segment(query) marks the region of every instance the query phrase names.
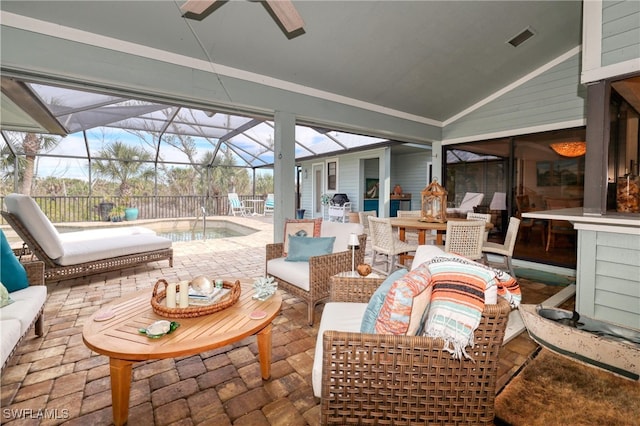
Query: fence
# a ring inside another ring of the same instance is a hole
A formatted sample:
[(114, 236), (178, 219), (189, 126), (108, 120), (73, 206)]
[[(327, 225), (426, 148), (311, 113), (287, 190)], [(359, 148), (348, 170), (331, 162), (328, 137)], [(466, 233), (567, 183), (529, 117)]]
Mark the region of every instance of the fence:
[[(199, 216), (204, 206), (207, 216), (229, 215), (229, 204), (228, 199), (225, 195), (205, 198), (201, 196), (131, 196), (131, 206), (138, 208), (138, 219), (174, 218)], [(103, 197), (73, 196), (33, 196), (33, 198), (48, 218), (55, 223), (102, 221), (108, 220), (113, 206), (124, 206), (122, 197), (110, 197), (107, 201)], [(239, 197), (243, 201), (262, 197), (249, 195)], [(4, 197), (0, 197), (0, 201), (4, 211)], [(6, 224), (2, 218), (0, 223)]]

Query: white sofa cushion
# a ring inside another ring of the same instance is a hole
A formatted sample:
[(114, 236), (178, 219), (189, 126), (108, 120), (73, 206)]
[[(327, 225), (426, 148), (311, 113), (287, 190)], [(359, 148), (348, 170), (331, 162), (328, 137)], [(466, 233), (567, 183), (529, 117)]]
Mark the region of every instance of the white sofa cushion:
[(4, 365), (5, 362), (22, 336), (21, 329), (21, 324), (19, 320), (15, 319), (7, 319), (5, 320), (0, 320), (0, 331), (1, 335), (0, 342), (0, 366)]
[(325, 305), (318, 331), (318, 335), (315, 348), (314, 361), (312, 369), (312, 384), (315, 397), (320, 397), (321, 393), (322, 368), (323, 346), (323, 333), (327, 330), (332, 330), (359, 333), (363, 316), (368, 304), (364, 303), (329, 302)]
[(64, 254), (62, 244), (59, 238), (59, 233), (32, 198), (26, 195), (20, 194), (10, 194), (5, 197), (5, 202), (8, 212), (14, 214), (31, 234), (35, 240), (42, 248), (49, 258), (56, 259)]
[(284, 257), (270, 260), (267, 263), (267, 275), (274, 275), (272, 276), (280, 277), (290, 283), (306, 291), (309, 291), (309, 261), (293, 262), (287, 262)]
[(129, 226), (125, 227), (108, 227), (97, 229), (93, 229), (73, 232), (59, 233), (59, 239), (63, 244), (68, 242), (94, 240), (117, 236), (144, 234), (156, 235), (155, 231), (148, 228), (137, 226)]
[[(437, 246), (431, 245), (420, 245), (416, 251), (411, 267), (412, 271), (419, 265), (427, 261), (436, 256), (456, 258), (461, 256), (446, 252)], [(485, 292), (485, 304), (497, 304), (497, 285), (490, 285)]]
[(156, 250), (166, 249), (171, 247), (171, 240), (154, 234), (143, 233), (143, 234), (117, 236), (95, 240), (83, 240), (67, 242), (63, 244), (64, 254), (55, 261), (62, 266), (73, 265), (121, 256), (146, 252)]
[(321, 227), (321, 237), (336, 237), (333, 249), (333, 253), (336, 253), (348, 250), (349, 235), (352, 233), (359, 235), (364, 233), (364, 227), (359, 223), (347, 223), (323, 221)]
[[(0, 309), (0, 320), (3, 321), (10, 319), (18, 320), (20, 323), (20, 335), (24, 334), (30, 327), (46, 300), (47, 294), (47, 287), (43, 285), (34, 285), (24, 289), (12, 292), (10, 295), (14, 302)], [(5, 338), (4, 329), (2, 331), (2, 341)]]

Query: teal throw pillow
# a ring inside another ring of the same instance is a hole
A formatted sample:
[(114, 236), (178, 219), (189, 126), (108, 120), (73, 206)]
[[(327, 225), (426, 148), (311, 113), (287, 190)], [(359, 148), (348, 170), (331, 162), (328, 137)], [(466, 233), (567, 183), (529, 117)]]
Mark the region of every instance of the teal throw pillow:
[(394, 282), (402, 278), (408, 271), (404, 269), (399, 269), (387, 277), (374, 293), (371, 298), (363, 316), (360, 333), (366, 333), (371, 334), (375, 333), (375, 326), (380, 310), (384, 303), (386, 297)]
[(289, 247), (286, 259), (284, 260), (295, 262), (308, 261), (310, 257), (328, 254), (332, 253), (335, 240), (335, 237), (312, 237), (289, 235), (288, 237)]
[(23, 266), (14, 254), (9, 244), (3, 231), (0, 230), (1, 237), (0, 252), (0, 280), (10, 293), (19, 290), (23, 289), (28, 287), (28, 281), (26, 272)]

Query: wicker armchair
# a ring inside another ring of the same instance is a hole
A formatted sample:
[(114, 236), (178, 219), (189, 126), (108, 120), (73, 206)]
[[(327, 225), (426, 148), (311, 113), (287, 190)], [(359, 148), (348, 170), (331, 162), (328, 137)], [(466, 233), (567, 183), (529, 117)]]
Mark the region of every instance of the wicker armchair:
[[(421, 424), (494, 424), (494, 404), (499, 353), (504, 337), (510, 306), (500, 297), (497, 305), (485, 305), (480, 324), (475, 333), (475, 346), (469, 351), (474, 361), (452, 359), (450, 353), (442, 350), (443, 340), (419, 336), (403, 336), (331, 331), (324, 332), (321, 401), (321, 424), (389, 424), (398, 425)], [(366, 303), (383, 279), (338, 278), (332, 280), (331, 302), (355, 302)]]
[[(303, 300), (308, 304), (308, 324), (313, 326), (314, 320), (314, 310), (316, 305), (320, 302), (328, 298), (330, 291), (330, 277), (341, 272), (350, 271), (352, 267), (352, 255), (351, 251), (343, 251), (325, 255), (311, 257), (308, 262), (309, 271), (308, 275), (309, 279), (309, 289), (308, 291), (287, 281), (286, 277), (274, 275), (277, 280), (279, 289), (283, 289), (290, 294)], [(284, 257), (284, 243), (275, 243), (266, 245), (266, 254), (265, 271), (268, 275), (272, 275), (267, 270), (269, 261), (275, 259)], [(364, 262), (364, 255), (366, 247), (367, 234), (360, 234), (358, 237), (360, 245), (358, 250), (355, 251), (355, 264), (357, 265)]]

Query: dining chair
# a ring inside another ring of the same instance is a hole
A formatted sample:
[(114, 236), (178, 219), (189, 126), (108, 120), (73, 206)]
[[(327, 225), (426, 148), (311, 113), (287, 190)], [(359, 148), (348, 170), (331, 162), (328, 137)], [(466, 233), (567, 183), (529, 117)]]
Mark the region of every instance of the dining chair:
[(238, 214), (244, 216), (250, 216), (251, 212), (244, 204), (240, 199), (237, 193), (228, 193), (228, 198), (230, 207), (230, 211), (235, 217), (237, 213)]
[(484, 241), (482, 247), (483, 262), (488, 265), (488, 261), (487, 254), (493, 254), (502, 256), (503, 262), (512, 277), (516, 278), (512, 265), (512, 257), (521, 220), (515, 217), (511, 217), (509, 223), (503, 244)]
[[(393, 232), (393, 228), (389, 218), (381, 218), (370, 216), (368, 217), (372, 251), (372, 256), (371, 265), (374, 270), (387, 274), (393, 272), (397, 266), (403, 267), (405, 259), (409, 258), (409, 253), (417, 251), (418, 243), (412, 243), (401, 241), (396, 233)], [(378, 255), (383, 255), (387, 257), (387, 266), (384, 271), (375, 267)]]
[[(397, 217), (402, 218), (422, 218), (422, 210), (397, 210)], [(407, 230), (405, 233), (405, 237), (407, 241), (413, 243), (417, 243), (419, 238), (417, 231), (413, 231)], [(425, 233), (425, 239), (433, 245), (436, 239), (436, 235), (431, 231)]]
[[(367, 211), (364, 211), (358, 212), (359, 222), (363, 225), (364, 231), (364, 232), (370, 240), (370, 233), (368, 217), (377, 217), (377, 210), (371, 210)], [(370, 249), (371, 244), (368, 244), (367, 250), (368, 249)]]
[(478, 260), (482, 259), (482, 249), (486, 224), (484, 221), (450, 220), (447, 223), (445, 247), (446, 252), (454, 253), (465, 257), (472, 260)]
[[(466, 216), (467, 220), (478, 220), (483, 221), (487, 223), (491, 223), (491, 214), (478, 213), (472, 212), (468, 212)], [(485, 228), (484, 237), (484, 242), (488, 241), (489, 230)]]
[[(545, 250), (548, 252), (550, 248), (555, 245), (556, 237), (558, 235), (566, 235), (574, 242), (577, 233), (570, 221), (563, 220), (552, 219), (548, 221), (547, 228), (547, 238)], [(571, 199), (549, 198), (545, 198), (546, 210), (555, 210), (574, 207), (578, 207), (582, 206), (582, 199)]]
[(523, 218), (521, 214), (536, 210), (530, 205), (529, 195), (522, 195), (516, 196), (517, 218), (521, 220), (520, 227), (524, 229), (523, 235), (524, 241), (528, 242), (534, 229), (539, 228), (543, 247), (545, 247), (546, 221), (529, 218)]

